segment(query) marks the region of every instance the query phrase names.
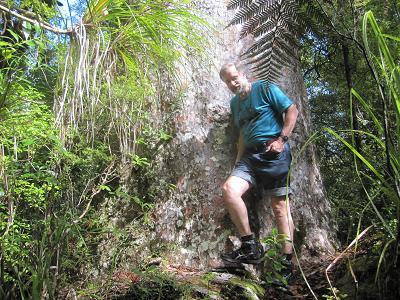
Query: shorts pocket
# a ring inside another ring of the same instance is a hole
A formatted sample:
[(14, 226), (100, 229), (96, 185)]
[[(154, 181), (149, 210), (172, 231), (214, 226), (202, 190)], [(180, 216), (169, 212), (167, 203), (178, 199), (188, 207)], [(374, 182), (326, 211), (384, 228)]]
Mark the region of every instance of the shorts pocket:
[(272, 160), (278, 160), (282, 152), (278, 153), (270, 152), (265, 152), (261, 154), (262, 158), (262, 159), (269, 160), (269, 161)]

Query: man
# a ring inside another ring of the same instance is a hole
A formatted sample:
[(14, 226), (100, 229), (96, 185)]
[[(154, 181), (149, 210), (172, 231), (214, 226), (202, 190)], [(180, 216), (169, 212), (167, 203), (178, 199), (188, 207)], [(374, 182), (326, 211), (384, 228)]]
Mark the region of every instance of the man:
[[(260, 81), (249, 83), (244, 75), (237, 70), (234, 64), (230, 63), (221, 66), (220, 76), (231, 92), (235, 94), (230, 103), (232, 113), (235, 126), (239, 131), (238, 149), (235, 166), (229, 177), (223, 185), (224, 202), (229, 212), (231, 218), (241, 237), (241, 247), (233, 252), (221, 254), (221, 258), (226, 261), (255, 264), (261, 262), (264, 254), (263, 247), (250, 229), (247, 209), (242, 197), (245, 192), (254, 186), (261, 185), (271, 197), (271, 203), (279, 233), (285, 235), (287, 239), (293, 240), (294, 227), (288, 203), (286, 199), (291, 192), (288, 182), (288, 173), (291, 161), (291, 155), (288, 141), (296, 122), (298, 111), (295, 105), (277, 86), (271, 83)], [(290, 240), (283, 243), (283, 254), (289, 263), (292, 258), (292, 245)]]

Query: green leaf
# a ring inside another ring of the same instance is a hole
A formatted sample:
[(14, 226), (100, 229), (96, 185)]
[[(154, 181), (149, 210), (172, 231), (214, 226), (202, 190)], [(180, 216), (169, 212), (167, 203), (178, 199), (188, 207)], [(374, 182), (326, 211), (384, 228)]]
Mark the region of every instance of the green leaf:
[(0, 40), (0, 47), (4, 46), (7, 47), (11, 46), (11, 44), (7, 42), (3, 41)]
[(170, 135), (164, 131), (160, 131), (160, 133), (159, 137), (161, 141), (168, 141), (173, 137)]
[(36, 33), (41, 33), (42, 29), (39, 24), (34, 24), (34, 29)]
[(16, 51), (13, 49), (6, 49), (2, 51), (3, 55), (6, 60), (11, 59), (13, 57), (13, 53)]
[(31, 30), (32, 28), (32, 26), (30, 22), (25, 22), (24, 20), (23, 25), (27, 30)]
[(29, 40), (25, 41), (26, 44), (31, 47), (35, 47), (36, 45), (35, 41), (33, 40)]
[(10, 29), (8, 29), (8, 31), (14, 38), (17, 43), (20, 39), (20, 36)]
[(400, 42), (400, 37), (395, 36), (387, 34), (382, 34), (383, 37), (394, 40)]
[(384, 179), (384, 178), (372, 164), (362, 155), (348, 142), (343, 138), (336, 133), (335, 131), (330, 128), (327, 128), (327, 127), (323, 129), (325, 130), (334, 136), (339, 140), (349, 149), (369, 168), (376, 176), (379, 181), (383, 183), (387, 183), (386, 182)]
[(23, 145), (25, 146), (29, 146), (35, 143), (35, 140), (31, 139), (26, 139), (22, 141)]
[(274, 270), (278, 271), (279, 272), (284, 268), (283, 264), (279, 261), (278, 260), (274, 260), (273, 262), (273, 266)]
[(100, 185), (99, 189), (100, 187), (100, 190), (103, 190), (111, 192), (111, 188), (109, 186), (105, 185)]
[(149, 160), (147, 158), (143, 157), (141, 157), (135, 154), (135, 155), (132, 156), (132, 161), (133, 165), (141, 167), (145, 166), (149, 166), (150, 164)]
[(277, 273), (275, 275), (279, 281), (283, 283), (285, 285), (289, 284), (288, 283), (287, 281), (281, 274)]
[(377, 118), (372, 110), (371, 106), (357, 93), (357, 91), (352, 88), (351, 91), (351, 97), (350, 102), (352, 102), (352, 96), (354, 95), (359, 101), (367, 111), (370, 116), (372, 119), (376, 127), (379, 131), (381, 133), (383, 132), (383, 128), (381, 124)]

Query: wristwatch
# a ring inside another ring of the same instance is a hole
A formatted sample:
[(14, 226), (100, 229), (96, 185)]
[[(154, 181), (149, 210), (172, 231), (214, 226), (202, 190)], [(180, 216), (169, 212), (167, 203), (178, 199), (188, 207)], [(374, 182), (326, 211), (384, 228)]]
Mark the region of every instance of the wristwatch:
[(280, 135), (280, 137), (285, 144), (288, 140), (289, 139), (288, 136), (284, 135)]

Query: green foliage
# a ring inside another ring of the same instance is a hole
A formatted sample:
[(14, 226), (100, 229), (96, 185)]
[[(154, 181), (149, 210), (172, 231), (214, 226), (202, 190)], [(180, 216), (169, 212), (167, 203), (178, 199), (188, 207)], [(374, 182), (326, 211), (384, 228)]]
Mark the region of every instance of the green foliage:
[[(358, 88), (363, 92), (358, 93), (354, 87), (350, 89), (349, 113), (350, 127), (354, 128), (355, 119), (360, 121), (357, 130), (336, 130), (324, 127), (324, 130), (336, 139), (330, 146), (338, 147), (333, 152), (341, 151), (350, 154), (348, 157), (341, 156), (351, 167), (355, 175), (351, 179), (353, 190), (346, 202), (347, 221), (351, 220), (348, 228), (354, 232), (357, 236), (364, 226), (374, 224), (377, 230), (382, 232), (381, 239), (374, 248), (379, 254), (379, 261), (377, 266), (376, 281), (379, 282), (379, 275), (384, 267), (385, 279), (381, 277), (381, 282), (387, 281), (394, 286), (398, 284), (397, 275), (393, 270), (398, 252), (400, 234), (399, 225), (400, 208), (399, 147), (399, 102), (400, 80), (398, 62), (398, 42), (396, 38), (383, 34), (372, 12), (367, 12), (363, 18), (362, 34), (365, 51), (365, 62), (369, 67), (370, 74), (374, 84)], [(343, 186), (348, 187), (349, 182), (339, 182), (345, 178), (341, 172), (350, 171), (344, 166), (333, 166), (339, 170), (334, 176), (340, 176), (333, 181), (338, 185), (338, 195), (344, 196), (339, 190)], [(326, 165), (333, 165), (336, 159), (332, 159)], [(343, 216), (338, 220), (346, 220)], [(330, 98), (329, 92), (325, 98)], [(349, 231), (348, 238), (352, 238)], [(369, 96), (373, 94), (376, 98)], [(390, 276), (394, 277), (389, 281)]]
[(151, 201), (152, 199), (140, 197), (140, 193), (139, 195), (126, 192), (120, 185), (115, 191), (109, 190), (109, 195), (119, 201), (125, 201), (131, 206), (135, 207), (136, 214), (138, 215), (134, 216), (141, 219), (144, 225), (150, 225), (151, 223), (150, 213), (151, 213), (155, 205)]
[(192, 299), (191, 295), (192, 291), (188, 285), (180, 283), (175, 277), (168, 273), (161, 271), (157, 268), (150, 267), (144, 270), (140, 270), (136, 269), (123, 271), (116, 271), (113, 275), (114, 279), (125, 281), (128, 279), (131, 283), (128, 289), (118, 290), (113, 289), (111, 290), (100, 283), (90, 283), (84, 288), (78, 289), (77, 294), (81, 297), (87, 297), (91, 299), (104, 299), (106, 296), (116, 300), (133, 299), (172, 299)]
[(170, 275), (162, 272), (156, 268), (151, 268), (143, 272), (135, 272), (141, 280), (137, 283), (131, 286), (130, 290), (123, 296), (115, 298), (118, 299), (144, 299), (169, 299), (173, 300), (175, 299), (186, 298), (185, 295), (189, 292), (187, 287), (183, 285), (178, 283), (177, 280)]
[(324, 294), (322, 297), (327, 300), (342, 300), (348, 298), (348, 295), (346, 294), (341, 294), (339, 290), (337, 288), (333, 287), (334, 288), (329, 288), (329, 291), (332, 293), (328, 295)]
[[(97, 247), (104, 238), (114, 239), (116, 247), (110, 255), (111, 263), (110, 268), (116, 267), (122, 253), (132, 239), (131, 228), (119, 220), (115, 224), (100, 212), (109, 202), (118, 207), (128, 207), (129, 216), (122, 216), (130, 222), (152, 225), (151, 215), (156, 190), (150, 190), (150, 185), (159, 179), (153, 167), (155, 153), (173, 137), (167, 129), (166, 123), (176, 107), (174, 90), (178, 90), (178, 63), (189, 62), (189, 56), (200, 54), (202, 47), (201, 28), (207, 24), (188, 10), (190, 6), (187, 2), (172, 1), (167, 4), (162, 1), (89, 1), (89, 9), (84, 17), (87, 27), (79, 26), (66, 45), (57, 44), (58, 40), (50, 34), (46, 34), (40, 26), (16, 19), (3, 25), (6, 34), (0, 38), (0, 173), (3, 178), (0, 184), (0, 241), (1, 279), (0, 298), (14, 297), (40, 299), (44, 297), (55, 298), (59, 286), (79, 279), (81, 265), (96, 266), (98, 258)], [(31, 18), (47, 20), (55, 16), (54, 6), (41, 1), (8, 2), (12, 9)], [(167, 182), (157, 188), (172, 187)]]
[[(189, 63), (188, 57), (192, 54), (198, 58), (204, 45), (201, 30), (206, 23), (190, 11), (187, 5), (178, 1), (172, 1), (167, 5), (162, 1), (142, 1), (132, 4), (128, 1), (92, 1), (84, 17), (85, 21), (94, 25), (80, 30), (67, 51), (68, 61), (62, 78), (70, 78), (62, 82), (56, 109), (59, 115), (57, 126), (64, 127), (71, 126), (85, 132), (88, 140), (93, 141), (102, 138), (105, 134), (113, 151), (119, 151), (123, 160), (128, 160), (128, 155), (141, 155), (136, 151), (149, 131), (162, 128), (164, 117), (159, 111), (171, 99), (180, 75), (176, 64)], [(73, 78), (87, 77), (88, 80), (75, 85)], [(168, 86), (169, 94), (161, 98), (160, 91)], [(89, 53), (80, 60), (81, 53)], [(85, 106), (87, 110), (77, 109)], [(158, 89), (159, 94), (154, 93)]]
[(15, 3), (16, 1), (13, 1), (15, 6), (20, 6), (18, 7), (22, 9), (31, 11), (37, 14), (43, 18), (44, 16), (46, 19), (51, 18), (56, 16), (56, 10), (54, 9), (55, 1), (51, 1), (31, 0), (24, 0), (22, 1), (18, 1), (20, 3)]
[[(346, 131), (350, 128), (357, 130), (352, 145), (359, 153), (366, 157), (379, 172), (386, 169), (382, 145), (373, 136), (381, 138), (382, 134), (368, 111), (372, 110), (376, 115), (381, 128), (384, 124), (381, 98), (379, 89), (376, 84), (375, 76), (371, 71), (371, 60), (367, 60), (365, 49), (362, 38), (362, 28), (361, 23), (364, 12), (368, 9), (373, 9), (383, 31), (389, 35), (396, 36), (400, 33), (398, 26), (398, 18), (395, 2), (385, 2), (373, 1), (357, 1), (356, 6), (352, 6), (352, 2), (337, 2), (332, 4), (333, 8), (326, 3), (321, 5), (329, 16), (335, 28), (334, 32), (327, 31), (325, 35), (308, 35), (303, 41), (303, 51), (302, 58), (308, 92), (309, 92), (312, 122), (315, 129), (319, 130), (328, 127), (337, 132), (340, 137), (348, 141), (352, 139), (353, 133)], [(359, 226), (363, 228), (373, 223), (380, 227), (382, 222), (365, 194), (364, 187), (368, 190), (376, 207), (387, 220), (395, 219), (396, 209), (393, 205), (388, 205), (386, 196), (382, 193), (380, 184), (363, 176), (362, 183), (358, 176), (354, 176), (354, 162), (352, 151), (338, 139), (328, 134), (324, 138), (316, 141), (320, 159), (320, 169), (323, 175), (327, 195), (331, 202), (335, 218), (339, 226), (338, 235), (341, 241), (346, 244), (350, 242), (356, 234)], [(394, 55), (397, 50), (394, 42), (387, 38), (388, 47)], [(365, 170), (363, 165), (361, 172), (371, 177), (371, 170)], [(377, 53), (376, 43), (371, 43), (371, 50)], [(345, 48), (348, 50), (348, 62), (344, 57)], [(394, 115), (392, 111), (387, 117), (393, 120)], [(351, 94), (351, 88), (358, 92)], [(368, 110), (363, 103), (368, 103)], [(350, 93), (352, 96), (350, 104)]]
[[(373, 73), (377, 81), (377, 87), (380, 92), (382, 104), (385, 110), (380, 114), (376, 113), (372, 108), (371, 104), (366, 101), (353, 89), (350, 96), (358, 100), (366, 112), (366, 117), (370, 119), (371, 125), (376, 134), (360, 130), (356, 131), (352, 131), (353, 135), (352, 143), (347, 141), (337, 133), (331, 129), (327, 128), (326, 130), (333, 135), (354, 154), (354, 158), (362, 165), (355, 164), (356, 171), (360, 178), (364, 190), (371, 205), (382, 223), (391, 236), (395, 236), (391, 230), (387, 223), (387, 216), (383, 217), (381, 212), (374, 202), (375, 194), (382, 193), (385, 197), (388, 205), (397, 209), (397, 211), (391, 211), (399, 215), (398, 207), (400, 203), (399, 186), (400, 179), (399, 176), (398, 148), (399, 128), (399, 112), (400, 104), (398, 95), (400, 88), (400, 84), (399, 69), (396, 65), (385, 40), (373, 16), (372, 12), (367, 12), (364, 18), (363, 29), (363, 37), (367, 52), (367, 57), (372, 67)], [(374, 145), (375, 152), (371, 153), (365, 147), (363, 154), (357, 149), (354, 143), (354, 135), (361, 134), (368, 138), (369, 145)], [(368, 39), (367, 24), (370, 23), (377, 42), (379, 56), (375, 57), (371, 51)], [(387, 116), (395, 116), (395, 121), (390, 120)]]
[[(50, 207), (60, 198), (61, 185), (56, 175), (54, 167), (56, 153), (59, 151), (60, 143), (57, 133), (53, 128), (53, 119), (51, 111), (44, 105), (40, 103), (42, 95), (32, 87), (24, 87), (20, 85), (8, 96), (13, 98), (13, 106), (4, 111), (2, 115), (3, 120), (0, 124), (0, 167), (3, 178), (1, 183), (3, 192), (0, 214), (0, 227), (1, 259), (6, 268), (2, 276), (5, 280), (4, 287), (9, 287), (17, 283), (24, 292), (26, 277), (35, 275), (36, 280), (43, 280), (38, 273), (44, 270), (39, 270), (39, 264), (44, 263), (38, 255), (42, 246), (43, 232), (49, 229), (50, 223), (48, 217)], [(5, 295), (6, 290), (2, 289), (0, 292)], [(43, 286), (37, 286), (38, 292)]]
[[(387, 246), (393, 241), (396, 235), (396, 247), (392, 250), (398, 258), (398, 246), (400, 242), (400, 165), (399, 153), (400, 147), (399, 143), (400, 135), (400, 67), (394, 62), (399, 60), (393, 57), (388, 44), (393, 40), (383, 35), (372, 12), (365, 13), (363, 24), (363, 39), (367, 50), (367, 54), (377, 81), (383, 107), (383, 113), (380, 117), (384, 126), (381, 126), (376, 115), (364, 101), (363, 105), (368, 112), (370, 117), (374, 122), (376, 128), (379, 134), (375, 137), (381, 148), (381, 156), (386, 163), (379, 175), (374, 172), (374, 176), (368, 177), (370, 180), (379, 181), (382, 192), (388, 200), (388, 204), (394, 208), (396, 213), (392, 218), (397, 217), (397, 231), (395, 236), (390, 229), (390, 223), (382, 222), (387, 230), (392, 236), (383, 249), (378, 267), (377, 279), (383, 256), (387, 255), (385, 252)], [(376, 52), (372, 52), (368, 34), (368, 24), (371, 27), (374, 39), (378, 49)], [(366, 189), (366, 193), (371, 202), (371, 197)], [(368, 167), (371, 171), (370, 165), (363, 161)], [(360, 97), (357, 98), (362, 102)], [(378, 215), (380, 213), (376, 210)]]
[(207, 286), (208, 290), (210, 287), (210, 282), (216, 278), (217, 274), (212, 272), (209, 272), (205, 273), (202, 277), (202, 278), (205, 282)]
[(297, 1), (285, 1), (285, 2), (270, 0), (260, 2), (258, 1), (238, 1), (232, 0), (228, 5), (228, 9), (240, 8), (228, 25), (239, 24), (243, 24), (241, 31), (240, 37), (243, 38), (249, 35), (254, 36), (255, 41), (243, 54), (243, 59), (250, 59), (254, 73), (257, 78), (268, 80), (277, 81), (281, 74), (281, 68), (288, 65), (289, 57), (296, 57), (295, 48), (297, 44), (296, 37), (297, 31), (302, 29), (298, 21), (298, 5)]
[(288, 263), (286, 259), (282, 254), (283, 243), (288, 241), (287, 235), (279, 234), (277, 229), (273, 228), (268, 236), (262, 239), (262, 242), (266, 245), (266, 250), (264, 258), (264, 263), (267, 271), (264, 276), (267, 283), (271, 284), (277, 282), (286, 285), (288, 284), (287, 280), (282, 276), (283, 271), (285, 271), (288, 266)]
[[(101, 183), (96, 180), (113, 158), (107, 153), (107, 148), (97, 144), (96, 150), (77, 142), (69, 152), (62, 147), (62, 142), (59, 137), (59, 131), (54, 128), (54, 115), (43, 100), (43, 94), (31, 86), (26, 79), (21, 82), (13, 83), (14, 88), (9, 90), (6, 96), (9, 104), (2, 110), (0, 128), (0, 175), (2, 173), (0, 213), (0, 236), (2, 272), (1, 276), (3, 284), (0, 290), (1, 297), (6, 297), (14, 289), (19, 290), (20, 297), (40, 299), (43, 293), (55, 296), (58, 271), (78, 268), (78, 263), (84, 263), (90, 253), (85, 246), (85, 240), (82, 235), (83, 229), (79, 225), (71, 226), (83, 212), (82, 206), (90, 201), (91, 194), (99, 184), (99, 191), (104, 190)], [(61, 263), (63, 256), (75, 252), (79, 247), (81, 259), (74, 262), (73, 268)], [(75, 249), (65, 247), (65, 241), (74, 239), (80, 242)]]
[[(366, 10), (371, 9), (382, 11), (391, 17), (395, 25), (398, 20), (398, 7), (395, 1), (341, 1), (293, 0), (281, 1), (275, 0), (257, 1), (233, 0), (227, 5), (228, 9), (236, 9), (236, 13), (228, 25), (242, 24), (240, 39), (251, 35), (255, 41), (244, 52), (242, 57), (252, 64), (252, 69), (256, 78), (278, 81), (282, 74), (282, 68), (291, 64), (291, 62), (298, 58), (298, 47), (302, 42), (315, 39), (323, 43), (327, 42), (337, 50), (341, 51), (342, 46), (346, 47), (353, 42), (360, 48), (361, 44), (357, 39), (358, 20)], [(330, 72), (331, 76), (337, 77), (335, 72)], [(314, 48), (319, 48), (319, 44), (314, 44)], [(318, 56), (317, 50), (313, 54)], [(321, 64), (327, 64), (323, 60)]]

